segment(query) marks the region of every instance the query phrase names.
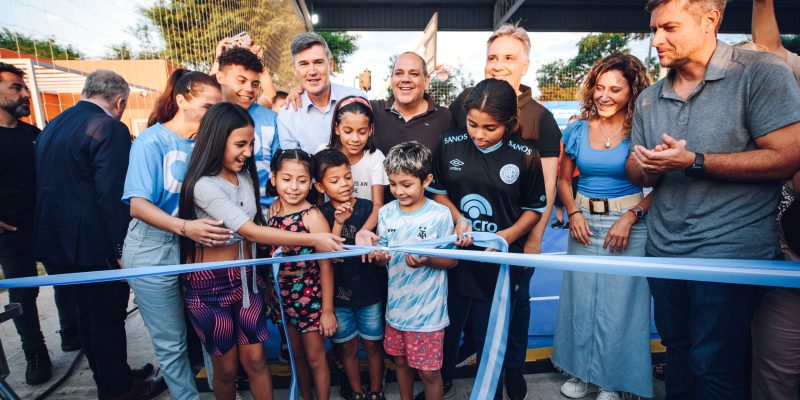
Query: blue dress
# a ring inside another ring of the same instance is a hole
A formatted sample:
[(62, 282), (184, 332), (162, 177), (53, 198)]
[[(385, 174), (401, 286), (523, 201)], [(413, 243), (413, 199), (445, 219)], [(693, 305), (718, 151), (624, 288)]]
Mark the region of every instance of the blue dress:
[[(646, 278), (581, 272), (564, 272), (556, 320), (552, 360), (557, 368), (582, 381), (592, 383), (607, 391), (625, 392), (647, 398), (654, 397), (651, 371), (650, 322), (651, 298)], [(623, 162), (627, 158), (629, 143), (628, 138), (614, 148), (607, 150), (594, 150), (588, 144), (588, 122), (577, 121), (566, 128), (563, 135), (565, 150), (571, 157), (599, 157), (606, 161)], [(623, 210), (605, 215), (592, 215), (586, 210), (582, 210), (592, 232), (591, 243), (587, 246), (569, 237), (568, 254), (610, 256), (609, 252), (602, 247), (605, 236), (613, 223), (628, 210)], [(638, 221), (631, 229), (627, 251), (614, 255), (625, 256), (644, 256), (647, 234), (644, 221)], [(581, 168), (582, 181), (586, 172)]]

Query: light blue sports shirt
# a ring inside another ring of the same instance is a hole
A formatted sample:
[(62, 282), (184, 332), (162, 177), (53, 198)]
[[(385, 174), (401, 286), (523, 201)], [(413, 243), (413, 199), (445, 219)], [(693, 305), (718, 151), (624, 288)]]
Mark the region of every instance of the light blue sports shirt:
[(126, 204), (130, 204), (130, 198), (135, 197), (146, 199), (168, 214), (176, 216), (178, 210), (180, 191), (195, 142), (194, 140), (183, 138), (160, 123), (156, 123), (139, 134), (132, 144), (122, 199)]
[[(386, 316), (387, 323), (397, 330), (416, 332), (431, 332), (443, 329), (449, 325), (447, 306), (447, 270), (426, 267), (411, 268), (405, 263), (405, 253), (394, 252), (388, 264), (388, 296)], [(449, 208), (426, 198), (425, 203), (419, 210), (409, 213), (401, 211), (397, 200), (388, 203), (379, 209), (378, 234), (383, 245), (399, 245), (415, 243), (430, 239), (442, 238), (453, 233), (454, 228)]]
[(270, 109), (254, 103), (247, 110), (254, 121), (255, 144), (254, 147), (254, 158), (259, 178), (260, 202), (262, 208), (267, 209), (272, 203), (275, 197), (266, 195), (266, 183), (270, 176), (270, 163), (273, 155), (279, 147), (279, 140), (277, 120), (277, 113)]

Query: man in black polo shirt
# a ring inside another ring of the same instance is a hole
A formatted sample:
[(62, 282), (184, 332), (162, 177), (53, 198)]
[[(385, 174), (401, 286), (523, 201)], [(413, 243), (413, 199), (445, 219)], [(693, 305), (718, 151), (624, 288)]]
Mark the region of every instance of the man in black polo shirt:
[(433, 151), (437, 145), (441, 134), (445, 131), (454, 127), (450, 111), (445, 107), (439, 107), (429, 95), (425, 93), (429, 83), (426, 64), (423, 58), (414, 52), (407, 52), (399, 55), (395, 61), (392, 71), (391, 86), (392, 95), (386, 100), (375, 100), (371, 101), (374, 112), (374, 137), (377, 148), (385, 154), (395, 145), (408, 141), (416, 140), (429, 148)]
[[(485, 67), (485, 78), (505, 80), (516, 90), (518, 111), (522, 132), (522, 138), (532, 141), (540, 155), (547, 199), (546, 209), (541, 213), (541, 218), (526, 240), (524, 248), (524, 253), (540, 253), (542, 239), (556, 195), (555, 188), (558, 159), (560, 152), (561, 133), (553, 116), (544, 106), (533, 99), (530, 88), (520, 83), (529, 66), (530, 40), (525, 29), (514, 24), (505, 24), (496, 30), (490, 37), (487, 43), (487, 55)], [(527, 300), (533, 269), (528, 269), (519, 286), (513, 289), (523, 301), (516, 301), (512, 310), (506, 354), (505, 373), (505, 384), (508, 397), (513, 400), (525, 398), (527, 392), (521, 371), (525, 361), (530, 310), (530, 304)], [(466, 129), (466, 114), (463, 105), (471, 89), (467, 89), (449, 106), (455, 123), (459, 128)], [(445, 335), (445, 357), (442, 372), (447, 387), (447, 379), (451, 377), (455, 361), (452, 356), (448, 359), (448, 348), (459, 340), (452, 335)]]
[[(34, 254), (34, 238), (33, 230), (36, 189), (34, 151), (34, 143), (40, 131), (37, 127), (21, 122), (19, 118), (30, 115), (30, 94), (23, 78), (24, 72), (10, 64), (0, 63), (0, 189), (0, 264), (6, 278), (14, 278), (38, 275)], [(38, 288), (9, 289), (9, 302), (21, 304), (23, 314), (13, 319), (27, 362), (26, 383), (33, 385), (48, 381), (51, 377), (51, 363), (39, 322), (37, 306)]]

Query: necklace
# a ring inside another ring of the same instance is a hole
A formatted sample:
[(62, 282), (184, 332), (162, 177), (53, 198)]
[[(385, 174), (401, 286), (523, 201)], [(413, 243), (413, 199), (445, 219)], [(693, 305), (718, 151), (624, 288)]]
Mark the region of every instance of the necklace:
[(607, 150), (608, 149), (610, 148), (612, 144), (612, 140), (616, 138), (622, 131), (624, 125), (620, 127), (618, 131), (614, 134), (610, 136), (606, 134), (605, 130), (604, 130), (600, 121), (599, 119), (598, 121), (598, 128), (601, 133), (605, 138), (604, 146)]

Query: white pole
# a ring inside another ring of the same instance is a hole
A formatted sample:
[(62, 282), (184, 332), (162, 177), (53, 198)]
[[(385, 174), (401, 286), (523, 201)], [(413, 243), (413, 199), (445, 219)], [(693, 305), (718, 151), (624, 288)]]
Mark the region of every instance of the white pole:
[(37, 127), (40, 129), (44, 129), (45, 125), (44, 114), (39, 91), (37, 85), (34, 65), (32, 59), (27, 59), (27, 65), (29, 81), (29, 90), (31, 95)]

